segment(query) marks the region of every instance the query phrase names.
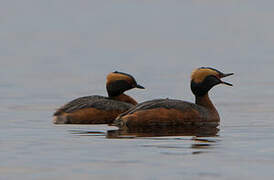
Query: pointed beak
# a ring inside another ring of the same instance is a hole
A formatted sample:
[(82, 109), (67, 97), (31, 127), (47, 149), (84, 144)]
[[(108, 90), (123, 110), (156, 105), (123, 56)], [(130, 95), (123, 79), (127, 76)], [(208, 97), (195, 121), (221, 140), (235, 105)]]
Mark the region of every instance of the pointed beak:
[(137, 83), (136, 88), (142, 89), (146, 89), (144, 87), (138, 84)]
[[(221, 78), (227, 77), (235, 74), (233, 73), (229, 73), (225, 74), (221, 74), (220, 77)], [(232, 84), (224, 81), (221, 81), (221, 83), (229, 86), (234, 86)]]
[(221, 78), (227, 77), (235, 74), (233, 73), (228, 73), (226, 74), (221, 74)]
[(230, 83), (222, 81), (221, 83), (229, 86), (234, 86)]

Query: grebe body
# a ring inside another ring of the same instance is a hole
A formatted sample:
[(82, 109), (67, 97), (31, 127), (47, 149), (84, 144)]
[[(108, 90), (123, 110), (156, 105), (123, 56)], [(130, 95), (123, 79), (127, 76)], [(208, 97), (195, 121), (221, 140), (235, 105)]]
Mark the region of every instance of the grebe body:
[(108, 97), (100, 96), (96, 95), (92, 96), (87, 96), (78, 98), (66, 104), (57, 110), (54, 115), (53, 123), (58, 124), (107, 124), (112, 122), (120, 113), (124, 112), (138, 103), (130, 96), (124, 94), (124, 92), (133, 88), (137, 88), (144, 89), (144, 86), (138, 85), (134, 77), (128, 74), (120, 72), (115, 71), (107, 76), (107, 80), (106, 87), (108, 93)]
[(211, 101), (208, 95), (209, 90), (216, 85), (220, 84), (224, 84), (232, 86), (232, 84), (222, 81), (221, 78), (229, 76), (234, 73), (225, 74), (215, 69), (207, 67), (203, 67), (197, 69), (193, 71), (191, 78), (191, 89), (194, 95), (196, 100), (195, 104), (188, 102), (180, 100), (170, 99), (159, 99), (148, 101), (141, 103), (118, 116), (114, 122), (115, 125), (121, 128), (132, 128), (153, 127), (176, 126), (174, 127), (183, 126), (210, 126), (217, 127), (219, 123), (220, 119), (219, 115), (215, 107)]

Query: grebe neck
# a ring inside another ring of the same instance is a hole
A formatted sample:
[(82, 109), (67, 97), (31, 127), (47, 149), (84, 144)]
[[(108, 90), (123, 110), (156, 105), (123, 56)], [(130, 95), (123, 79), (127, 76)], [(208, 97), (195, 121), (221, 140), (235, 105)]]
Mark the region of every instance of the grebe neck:
[(138, 104), (136, 100), (135, 100), (131, 97), (123, 93), (122, 94), (115, 96), (109, 97), (112, 99), (128, 103), (135, 105), (137, 105)]
[(219, 115), (214, 105), (210, 99), (208, 93), (203, 96), (198, 96), (194, 97), (196, 98), (196, 104), (204, 107), (210, 111), (214, 115), (219, 119)]

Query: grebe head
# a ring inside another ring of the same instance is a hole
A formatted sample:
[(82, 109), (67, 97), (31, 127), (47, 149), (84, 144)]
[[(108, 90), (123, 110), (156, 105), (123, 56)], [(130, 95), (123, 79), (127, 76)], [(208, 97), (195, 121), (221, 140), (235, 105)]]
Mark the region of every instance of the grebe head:
[(208, 93), (209, 90), (216, 85), (221, 84), (232, 86), (232, 84), (225, 82), (221, 80), (223, 78), (234, 74), (235, 73), (230, 73), (226, 74), (219, 71), (213, 68), (207, 67), (203, 67), (196, 69), (192, 72), (191, 79), (191, 89), (194, 95), (197, 96), (203, 96)]
[(107, 75), (107, 81), (106, 86), (108, 94), (111, 97), (116, 96), (121, 94), (124, 92), (133, 88), (145, 89), (144, 87), (138, 84), (137, 83), (134, 77), (129, 74), (121, 72), (116, 71), (111, 73)]

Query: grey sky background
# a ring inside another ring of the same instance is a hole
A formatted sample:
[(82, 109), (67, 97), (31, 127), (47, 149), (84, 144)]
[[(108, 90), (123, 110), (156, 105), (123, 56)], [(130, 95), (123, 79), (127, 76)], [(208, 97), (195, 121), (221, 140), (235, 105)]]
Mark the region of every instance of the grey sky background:
[[(1, 1), (0, 12), (0, 74), (2, 82), (10, 85), (15, 84), (25, 89), (25, 94), (39, 93), (55, 87), (55, 92), (61, 94), (68, 89), (73, 92), (75, 87), (79, 93), (104, 92), (106, 73), (116, 70), (132, 73), (139, 82), (150, 89), (149, 96), (157, 95), (192, 97), (189, 87), (189, 76), (193, 68), (201, 66), (212, 66), (225, 71), (234, 71), (242, 78), (243, 82), (251, 82), (262, 79), (269, 81), (266, 77), (272, 70), (274, 63), (274, 21), (273, 1), (237, 0), (223, 1), (211, 0), (163, 1), (165, 0), (133, 1), (111, 0), (107, 1), (69, 0), (57, 0), (51, 1), (33, 0), (19, 1), (13, 0), (11, 1)], [(142, 96), (146, 94), (135, 91), (132, 92)], [(237, 84), (238, 78), (233, 81)], [(255, 76), (251, 80), (250, 76)], [(168, 89), (163, 87), (173, 87)]]

